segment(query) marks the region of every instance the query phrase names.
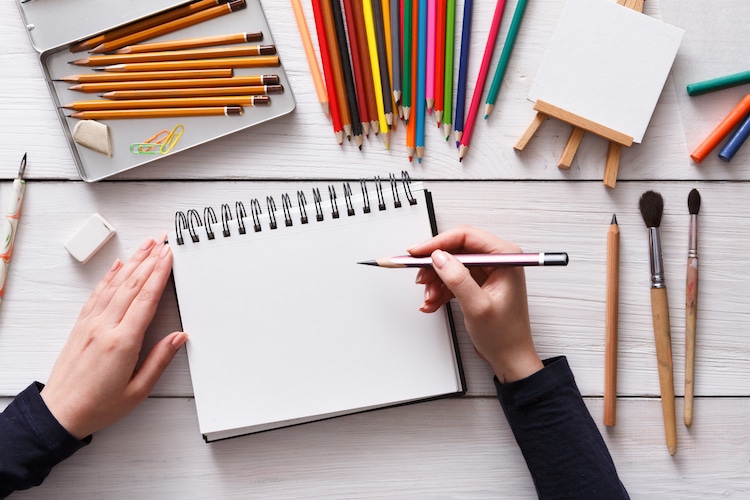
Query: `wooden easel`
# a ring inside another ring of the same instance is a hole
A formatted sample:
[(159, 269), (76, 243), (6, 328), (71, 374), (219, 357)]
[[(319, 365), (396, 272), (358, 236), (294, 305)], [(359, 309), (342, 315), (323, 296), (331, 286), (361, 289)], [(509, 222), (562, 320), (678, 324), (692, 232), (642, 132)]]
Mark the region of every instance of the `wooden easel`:
[[(610, 188), (615, 188), (620, 156), (621, 146), (630, 147), (633, 142), (633, 138), (546, 102), (539, 100), (535, 102), (534, 108), (537, 112), (536, 116), (525, 132), (513, 147), (517, 150), (522, 151), (543, 123), (548, 118), (554, 118), (574, 126), (558, 163), (559, 168), (566, 169), (570, 167), (585, 132), (589, 132), (607, 139), (609, 143), (604, 173), (603, 184)], [(639, 12), (643, 10), (644, 0), (617, 0), (617, 4)]]

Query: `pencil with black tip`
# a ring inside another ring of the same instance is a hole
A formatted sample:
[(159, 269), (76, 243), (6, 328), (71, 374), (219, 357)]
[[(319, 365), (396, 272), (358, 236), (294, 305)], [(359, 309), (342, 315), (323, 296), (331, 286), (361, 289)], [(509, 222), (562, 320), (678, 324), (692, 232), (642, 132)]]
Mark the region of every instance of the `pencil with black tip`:
[(357, 104), (359, 112), (359, 117), (365, 136), (369, 137), (370, 125), (370, 120), (363, 70), (360, 55), (359, 41), (356, 33), (357, 27), (355, 19), (355, 14), (354, 3), (359, 3), (361, 2), (350, 0), (343, 0), (344, 18), (346, 23), (346, 27), (349, 34), (348, 39), (351, 57), (351, 64), (356, 92)]
[(349, 48), (340, 0), (330, 0), (334, 29), (338, 48), (343, 84), (351, 121), (352, 136), (360, 150), (362, 147), (363, 138), (362, 140), (363, 129), (360, 117), (359, 105), (349, 53)]
[(165, 118), (183, 117), (204, 116), (239, 116), (243, 114), (243, 106), (220, 106), (218, 107), (167, 108), (126, 109), (120, 110), (104, 110), (78, 111), (70, 115), (69, 118), (99, 120), (122, 119)]
[(279, 66), (279, 56), (253, 56), (251, 57), (201, 59), (178, 61), (149, 62), (117, 64), (103, 67), (102, 70), (106, 72), (132, 72), (155, 71), (187, 70), (221, 68), (253, 68)]
[(270, 104), (270, 97), (262, 95), (249, 95), (247, 96), (229, 96), (181, 98), (146, 99), (124, 100), (97, 100), (77, 101), (63, 105), (62, 108), (78, 111), (109, 110), (139, 109), (150, 108), (185, 108), (227, 106), (266, 106)]
[(138, 44), (127, 46), (116, 50), (111, 53), (116, 54), (128, 54), (176, 50), (184, 50), (217, 46), (241, 44), (260, 41), (263, 39), (263, 32), (242, 32), (232, 34), (164, 41)]
[(66, 76), (52, 80), (73, 83), (92, 83), (159, 80), (184, 79), (211, 78), (228, 78), (233, 76), (233, 69), (229, 68), (220, 68), (216, 69), (181, 70), (171, 71), (151, 71), (145, 72), (111, 73), (100, 72), (94, 73), (86, 73)]
[(278, 75), (249, 75), (224, 78), (206, 78), (163, 80), (145, 80), (92, 83), (85, 83), (74, 85), (67, 89), (87, 93), (121, 91), (155, 90), (208, 87), (218, 88), (224, 87), (265, 86), (270, 88), (280, 86)]
[(175, 61), (220, 58), (241, 57), (265, 55), (276, 55), (276, 49), (275, 45), (251, 45), (247, 46), (202, 48), (196, 49), (150, 52), (127, 54), (92, 55), (88, 57), (72, 61), (71, 64), (92, 67), (128, 63)]
[(278, 94), (283, 93), (283, 85), (250, 85), (248, 86), (224, 87), (169, 88), (165, 89), (131, 90), (123, 90), (106, 92), (101, 94), (101, 98), (115, 100), (142, 99), (177, 98), (196, 97), (233, 96), (260, 95)]

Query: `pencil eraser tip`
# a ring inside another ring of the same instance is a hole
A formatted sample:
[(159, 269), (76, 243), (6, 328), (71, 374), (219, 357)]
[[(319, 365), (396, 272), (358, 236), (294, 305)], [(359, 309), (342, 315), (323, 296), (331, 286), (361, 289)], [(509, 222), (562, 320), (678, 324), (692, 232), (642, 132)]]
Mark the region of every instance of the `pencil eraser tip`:
[(94, 213), (76, 232), (64, 245), (65, 249), (77, 260), (82, 263), (88, 262), (114, 235), (116, 231), (112, 225), (98, 213)]

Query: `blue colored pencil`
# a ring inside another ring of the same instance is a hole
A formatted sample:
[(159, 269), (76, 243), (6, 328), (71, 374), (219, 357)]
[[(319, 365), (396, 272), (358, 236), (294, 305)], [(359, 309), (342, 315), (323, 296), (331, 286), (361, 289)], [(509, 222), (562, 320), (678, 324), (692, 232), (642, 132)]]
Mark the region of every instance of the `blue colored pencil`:
[(744, 120), (730, 137), (719, 153), (719, 158), (727, 162), (731, 161), (731, 160), (750, 136), (750, 114), (748, 114)]
[(466, 0), (464, 4), (462, 31), (462, 36), (460, 52), (459, 69), (455, 113), (453, 125), (457, 149), (459, 146), (463, 131), (465, 102), (467, 81), (467, 74), (469, 51), (471, 28), (471, 21), (473, 4), (473, 0)]
[(426, 95), (426, 67), (427, 45), (427, 1), (421, 0), (418, 5), (418, 38), (417, 77), (416, 118), (416, 136), (415, 143), (418, 162), (421, 163), (424, 152), (425, 133)]

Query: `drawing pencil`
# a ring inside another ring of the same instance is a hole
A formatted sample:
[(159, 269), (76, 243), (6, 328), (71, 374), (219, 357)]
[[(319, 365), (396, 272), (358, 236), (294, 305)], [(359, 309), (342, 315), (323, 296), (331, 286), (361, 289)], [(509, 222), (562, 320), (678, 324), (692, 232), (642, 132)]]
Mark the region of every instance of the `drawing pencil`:
[(605, 426), (614, 426), (616, 421), (617, 373), (618, 343), (619, 280), (620, 231), (616, 218), (613, 214), (607, 236), (606, 302), (605, 337), (605, 370), (604, 393), (604, 413), (603, 422)]
[(387, 48), (385, 36), (385, 30), (383, 18), (382, 4), (382, 0), (371, 0), (373, 21), (375, 33), (376, 45), (378, 56), (381, 90), (383, 97), (383, 104), (386, 121), (389, 127), (393, 125), (393, 115), (392, 94), (390, 80), (390, 72), (387, 55)]
[[(527, 266), (566, 266), (569, 260), (567, 252), (554, 252), (552, 253), (517, 253), (495, 254), (454, 254), (455, 258), (465, 266), (482, 267)], [(432, 266), (432, 257), (419, 257), (404, 255), (357, 262), (361, 264), (389, 268), (419, 268)]]
[(412, 92), (411, 92), (413, 77), (413, 36), (414, 32), (413, 25), (413, 21), (415, 8), (412, 0), (404, 0), (403, 29), (403, 66), (402, 77), (403, 81), (402, 86), (402, 108), (404, 121), (408, 124), (411, 111), (412, 101)]
[(291, 0), (292, 5), (294, 12), (296, 21), (305, 52), (308, 64), (315, 88), (318, 99), (325, 115), (330, 119), (330, 114), (328, 98), (323, 81), (320, 69), (316, 58), (309, 31), (301, 5), (300, 0)]
[(202, 37), (137, 44), (124, 47), (116, 50), (111, 53), (116, 54), (128, 54), (174, 50), (185, 50), (217, 46), (241, 44), (260, 41), (263, 39), (263, 32), (242, 32), (239, 33)]
[(250, 45), (252, 46), (220, 47), (196, 49), (122, 54), (93, 55), (85, 58), (74, 60), (71, 64), (82, 66), (99, 66), (126, 63), (155, 62), (218, 58), (241, 57), (261, 55), (276, 55), (276, 49), (275, 45)]
[(354, 3), (361, 3), (361, 2), (350, 0), (343, 0), (344, 17), (349, 35), (348, 38), (353, 78), (356, 91), (357, 105), (359, 112), (359, 118), (362, 125), (362, 130), (366, 137), (369, 137), (370, 123), (370, 118), (368, 106), (367, 90), (366, 90), (361, 59), (360, 56), (359, 39), (355, 32), (357, 29), (355, 18)]
[(750, 70), (746, 71), (698, 82), (687, 85), (687, 93), (691, 96), (696, 96), (711, 92), (725, 89), (744, 84), (750, 83)]
[(662, 247), (660, 233), (660, 226), (663, 213), (663, 199), (661, 195), (653, 191), (646, 191), (639, 200), (639, 208), (646, 226), (649, 232), (649, 251), (651, 271), (651, 302), (654, 333), (666, 442), (669, 454), (674, 455), (677, 449), (675, 403), (669, 309), (662, 253)]
[(380, 65), (373, 17), (372, 0), (363, 0), (363, 12), (367, 36), (369, 53), (377, 107), (379, 120), (379, 127), (387, 148), (389, 147), (389, 125), (386, 119), (384, 109), (384, 103), (380, 70)]
[(201, 97), (257, 95), (278, 94), (283, 93), (283, 85), (248, 85), (246, 86), (220, 87), (173, 88), (159, 89), (135, 90), (121, 90), (105, 92), (101, 96), (102, 98), (115, 100), (138, 99), (171, 98), (182, 97)]
[(10, 196), (10, 202), (6, 214), (6, 222), (0, 230), (0, 255), (2, 270), (0, 274), (0, 302), (4, 296), (6, 283), (10, 261), (14, 246), (14, 242), (20, 217), (21, 209), (25, 191), (25, 183), (24, 176), (27, 160), (27, 154), (25, 153), (21, 161), (17, 176), (12, 185), (12, 192)]
[(351, 63), (349, 55), (349, 49), (340, 0), (330, 0), (333, 21), (335, 34), (338, 50), (344, 90), (351, 122), (351, 133), (358, 147), (361, 149), (363, 129), (360, 118), (357, 95), (353, 76)]
[(420, 164), (424, 155), (425, 141), (426, 98), (427, 42), (427, 30), (428, 2), (425, 0), (419, 0), (417, 40), (417, 48), (418, 46), (416, 71), (417, 75), (416, 84), (416, 115), (411, 118), (416, 121), (415, 142), (416, 155), (418, 163)]
[(690, 217), (688, 253), (686, 279), (686, 341), (684, 410), (684, 422), (687, 427), (692, 426), (693, 416), (694, 383), (695, 367), (696, 339), (699, 276), (698, 265), (698, 217), (701, 201), (699, 191), (693, 188), (688, 195), (688, 205)]
[(91, 53), (103, 53), (112, 51), (135, 43), (154, 38), (210, 20), (246, 8), (245, 0), (233, 0), (228, 3), (209, 8), (165, 23), (160, 24), (144, 30), (104, 42), (91, 49)]
[(435, 96), (434, 98), (435, 82), (435, 57), (437, 4), (437, 0), (426, 0), (427, 5), (426, 16), (426, 56), (424, 61), (425, 69), (425, 104), (427, 113), (431, 114), (434, 106)]
[(393, 0), (393, 5), (390, 6), (390, 15), (391, 19), (390, 26), (390, 31), (392, 60), (391, 64), (392, 72), (392, 86), (394, 101), (397, 106), (401, 106), (402, 82), (401, 42), (401, 11), (400, 6), (401, 2), (398, 0)]
[(370, 57), (367, 29), (366, 29), (364, 13), (364, 6), (362, 1), (354, 0), (352, 4), (353, 19), (355, 26), (354, 36), (350, 31), (350, 38), (356, 38), (357, 52), (358, 52), (367, 108), (367, 114), (370, 121), (370, 128), (376, 136), (380, 133), (379, 117), (377, 101)]
[(447, 142), (449, 140), (452, 126), (453, 104), (454, 63), (455, 31), (455, 16), (456, 4), (455, 0), (447, 0), (446, 15), (446, 36), (444, 86), (444, 95), (443, 116), (442, 120), (444, 133)]
[(340, 146), (343, 142), (343, 137), (344, 133), (340, 115), (338, 101), (331, 63), (331, 55), (326, 37), (325, 26), (322, 11), (322, 0), (312, 0), (312, 4), (316, 29), (321, 57), (321, 63), (325, 77), (325, 81), (329, 103), (329, 107), (334, 134)]
[(460, 140), (459, 153), (459, 162), (463, 159), (469, 147), (480, 106), (484, 88), (496, 42), (506, 2), (503, 0), (498, 0), (496, 6), (492, 21), (491, 26), (480, 67), (469, 109), (464, 122), (463, 133)]
[(234, 68), (254, 68), (268, 66), (279, 66), (279, 56), (260, 56), (229, 58), (201, 59), (180, 61), (149, 62), (137, 63), (116, 64), (103, 67), (103, 71), (112, 72), (153, 71), (161, 71), (202, 69), (223, 68), (227, 67)]
[(104, 110), (141, 109), (148, 108), (164, 108), (168, 107), (179, 108), (204, 107), (227, 106), (265, 106), (270, 104), (270, 97), (262, 95), (249, 95), (247, 96), (229, 96), (181, 98), (114, 100), (97, 100), (77, 101), (63, 105), (62, 108), (79, 111)]
[(437, 0), (435, 55), (435, 65), (434, 106), (435, 116), (438, 128), (441, 127), (444, 105), (444, 87), (445, 77), (444, 72), (446, 56), (445, 50), (446, 48), (446, 24), (447, 4), (447, 0)]
[(91, 49), (103, 43), (146, 30), (199, 12), (214, 7), (227, 3), (228, 0), (203, 0), (165, 11), (105, 32), (74, 45), (70, 49), (71, 52), (78, 52)]
[(115, 74), (99, 73), (88, 73), (73, 75), (69, 75), (52, 81), (61, 81), (73, 83), (121, 82), (128, 81), (138, 81), (176, 79), (217, 78), (227, 78), (233, 76), (233, 69), (229, 68), (220, 68), (218, 69), (167, 71), (134, 72)]
[(217, 107), (166, 108), (127, 109), (123, 110), (104, 110), (78, 111), (70, 115), (69, 118), (98, 120), (117, 119), (167, 118), (179, 117), (202, 116), (216, 116), (220, 115), (229, 116), (239, 116), (243, 114), (243, 108), (240, 106), (221, 106)]
[(494, 107), (510, 57), (528, 1), (529, 0), (518, 0), (510, 26), (501, 53), (487, 96), (484, 117), (486, 120)]
[(718, 154), (719, 158), (727, 162), (731, 161), (735, 155), (750, 136), (750, 114), (749, 112), (740, 125), (734, 131)]
[[(249, 75), (224, 78), (192, 78), (168, 80), (152, 80), (118, 81), (95, 83), (85, 83), (73, 85), (67, 89), (87, 93), (129, 90), (156, 90), (185, 88), (212, 87), (269, 86), (279, 85), (280, 80), (278, 75)], [(115, 76), (108, 73), (107, 76)]]
[(463, 130), (465, 100), (470, 42), (473, 0), (465, 0), (464, 5), (459, 63), (459, 70), (457, 86), (457, 92), (455, 104), (455, 112), (453, 122), (454, 135), (457, 149), (459, 145)]
[(701, 163), (715, 148), (743, 119), (750, 111), (750, 93), (744, 96), (740, 101), (706, 138), (690, 155), (691, 159), (697, 163)]

